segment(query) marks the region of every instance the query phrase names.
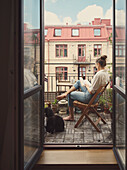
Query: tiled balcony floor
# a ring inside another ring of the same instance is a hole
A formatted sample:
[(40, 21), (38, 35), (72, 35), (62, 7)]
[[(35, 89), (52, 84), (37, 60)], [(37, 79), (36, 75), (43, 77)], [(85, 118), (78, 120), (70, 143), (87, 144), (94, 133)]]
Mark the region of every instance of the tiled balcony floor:
[[(84, 119), (82, 123), (78, 128), (74, 128), (75, 123), (76, 123), (79, 118), (81, 114), (77, 113), (76, 115), (75, 113), (75, 121), (65, 121), (65, 130), (64, 132), (56, 133), (52, 134), (48, 133), (45, 134), (45, 144), (67, 144), (72, 143), (79, 144), (112, 144), (112, 140), (111, 123), (111, 119), (110, 114), (100, 113), (104, 118), (106, 120), (107, 124), (102, 124), (104, 123), (100, 121), (99, 125), (98, 125), (102, 132), (100, 133), (96, 131), (96, 130), (90, 123), (87, 119)], [(94, 113), (91, 113), (90, 116), (95, 122), (97, 117)], [(65, 115), (61, 117), (68, 116), (66, 115)]]

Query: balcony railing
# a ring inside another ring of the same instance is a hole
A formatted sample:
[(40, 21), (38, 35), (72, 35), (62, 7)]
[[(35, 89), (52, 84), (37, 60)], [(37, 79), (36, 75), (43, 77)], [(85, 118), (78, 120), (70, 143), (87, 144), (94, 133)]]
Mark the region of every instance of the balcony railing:
[(89, 57), (81, 57), (79, 56), (77, 60), (74, 61), (74, 63), (90, 63), (91, 62), (91, 58)]
[[(71, 73), (73, 74), (68, 74), (67, 79), (65, 80), (63, 80), (61, 76), (60, 79), (54, 75), (48, 76), (47, 75), (48, 82), (45, 82), (45, 101), (48, 101), (53, 102), (58, 94), (60, 94), (66, 91), (79, 79), (81, 78), (76, 74)], [(87, 73), (84, 77), (84, 79), (87, 79), (90, 83), (93, 77), (95, 75), (91, 73)], [(108, 93), (108, 91), (104, 93), (104, 97), (106, 98), (106, 96), (110, 95), (106, 93)], [(110, 89), (110, 86), (109, 87)]]

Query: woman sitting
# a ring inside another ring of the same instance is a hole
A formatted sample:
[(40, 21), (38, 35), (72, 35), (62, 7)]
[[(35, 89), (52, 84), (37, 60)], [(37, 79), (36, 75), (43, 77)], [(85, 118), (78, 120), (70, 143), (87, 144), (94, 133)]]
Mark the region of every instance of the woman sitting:
[[(78, 80), (69, 90), (61, 95), (57, 96), (57, 99), (60, 100), (68, 96), (69, 114), (70, 115), (62, 119), (66, 120), (74, 120), (73, 105), (73, 101), (77, 100), (78, 101), (83, 103), (88, 104), (91, 99), (100, 86), (103, 85), (107, 84), (109, 80), (109, 77), (107, 71), (105, 69), (106, 64), (106, 60), (107, 56), (105, 55), (104, 55), (97, 59), (95, 65), (96, 63), (97, 72), (94, 76), (91, 82), (91, 84), (88, 80), (82, 81), (83, 80)], [(95, 104), (98, 101), (99, 95), (98, 95), (94, 102)], [(81, 89), (81, 91), (76, 91), (77, 89)]]

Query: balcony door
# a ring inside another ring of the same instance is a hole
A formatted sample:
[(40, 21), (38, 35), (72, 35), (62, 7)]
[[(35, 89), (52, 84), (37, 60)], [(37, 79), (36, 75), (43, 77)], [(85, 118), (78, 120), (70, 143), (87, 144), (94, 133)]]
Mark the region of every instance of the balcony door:
[(127, 40), (127, 36), (126, 31), (127, 33), (126, 20), (126, 0), (120, 0), (116, 1), (114, 0), (113, 11), (114, 16), (113, 19), (114, 19), (113, 26), (113, 54), (114, 78), (114, 87), (113, 85), (114, 93), (114, 102), (113, 100), (114, 106), (114, 152), (117, 159), (119, 165), (121, 169), (125, 170), (127, 167), (126, 162), (127, 158), (126, 156), (127, 148), (126, 150), (127, 144), (127, 129), (126, 131), (127, 117), (126, 115), (127, 111), (127, 56), (126, 49), (127, 43), (126, 45)]
[(23, 10), (22, 11), (22, 21), (21, 42), (22, 40), (21, 46), (22, 50), (21, 65), (21, 79), (24, 79), (21, 82), (21, 106), (22, 110), (20, 114), (21, 126), (20, 132), (21, 152), (21, 161), (20, 159), (21, 165), (20, 169), (31, 169), (36, 162), (39, 158), (42, 152), (43, 148), (43, 116), (44, 110), (43, 112), (43, 108), (44, 80), (44, 69), (43, 65), (44, 53), (44, 21), (43, 16), (44, 8), (44, 4), (43, 0), (24, 0), (20, 3), (24, 4), (22, 6)]

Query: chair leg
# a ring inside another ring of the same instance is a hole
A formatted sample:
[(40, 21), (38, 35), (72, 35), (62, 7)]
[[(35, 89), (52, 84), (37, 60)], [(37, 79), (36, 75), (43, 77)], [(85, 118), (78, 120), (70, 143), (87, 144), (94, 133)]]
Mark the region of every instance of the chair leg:
[(96, 110), (95, 108), (92, 108), (94, 112), (99, 116), (97, 117), (100, 117), (103, 123), (106, 124), (106, 122), (102, 117)]
[(86, 117), (89, 121), (94, 127), (98, 132), (102, 132), (101, 131), (91, 119), (87, 114)]
[(83, 112), (81, 116), (77, 122), (74, 127), (77, 128), (80, 123), (85, 115), (87, 114), (89, 107), (86, 107)]

